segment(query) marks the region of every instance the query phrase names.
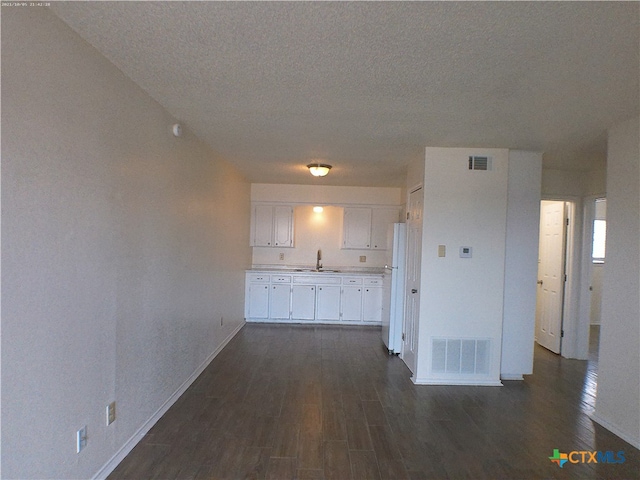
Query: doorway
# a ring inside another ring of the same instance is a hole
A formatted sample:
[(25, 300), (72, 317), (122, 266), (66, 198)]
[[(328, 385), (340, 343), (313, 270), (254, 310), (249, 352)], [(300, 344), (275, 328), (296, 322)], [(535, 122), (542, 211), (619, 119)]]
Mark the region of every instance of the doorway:
[(561, 354), (563, 331), (563, 322), (565, 295), (565, 287), (567, 279), (566, 267), (567, 251), (568, 202), (545, 200), (541, 202), (538, 271), (538, 287), (536, 301), (536, 318), (535, 339), (538, 344), (557, 354)]
[(589, 290), (590, 294), (589, 311), (589, 360), (597, 360), (598, 355), (601, 315), (602, 283), (606, 249), (606, 198), (596, 198), (592, 206), (593, 215), (591, 219), (591, 245)]

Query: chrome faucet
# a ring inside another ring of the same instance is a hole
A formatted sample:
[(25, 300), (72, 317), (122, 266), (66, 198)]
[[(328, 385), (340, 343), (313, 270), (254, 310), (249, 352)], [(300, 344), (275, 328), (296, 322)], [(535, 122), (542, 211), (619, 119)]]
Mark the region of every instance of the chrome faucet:
[(320, 262), (322, 257), (321, 256), (321, 251), (322, 250), (318, 249), (317, 253), (316, 270), (319, 271), (322, 269), (322, 265)]

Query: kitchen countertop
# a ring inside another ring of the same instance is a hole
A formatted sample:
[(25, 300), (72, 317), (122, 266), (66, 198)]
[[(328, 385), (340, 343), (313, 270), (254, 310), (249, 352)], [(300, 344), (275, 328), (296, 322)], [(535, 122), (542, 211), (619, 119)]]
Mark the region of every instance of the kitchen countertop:
[(381, 275), (385, 273), (385, 269), (381, 267), (324, 267), (319, 271), (316, 270), (314, 266), (303, 266), (255, 265), (252, 268), (247, 270), (247, 272), (276, 272), (300, 274), (334, 273), (339, 274), (375, 275)]

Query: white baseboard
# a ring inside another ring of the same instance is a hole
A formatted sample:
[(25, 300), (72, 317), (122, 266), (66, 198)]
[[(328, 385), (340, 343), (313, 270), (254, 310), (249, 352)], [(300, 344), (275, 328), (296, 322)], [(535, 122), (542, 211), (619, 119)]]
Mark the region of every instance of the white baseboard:
[(412, 377), (412, 382), (416, 385), (442, 385), (457, 386), (504, 386), (500, 381), (490, 380), (462, 380), (442, 379), (424, 378), (420, 378)]
[(155, 424), (181, 396), (220, 352), (240, 330), (244, 326), (245, 322), (241, 322), (230, 334), (205, 360), (191, 375), (137, 431), (93, 477), (93, 480), (105, 479), (133, 449)]
[(612, 424), (595, 413), (594, 413), (589, 416), (593, 421), (597, 423), (636, 448), (640, 450), (640, 437), (634, 437), (625, 432), (621, 430), (616, 426)]

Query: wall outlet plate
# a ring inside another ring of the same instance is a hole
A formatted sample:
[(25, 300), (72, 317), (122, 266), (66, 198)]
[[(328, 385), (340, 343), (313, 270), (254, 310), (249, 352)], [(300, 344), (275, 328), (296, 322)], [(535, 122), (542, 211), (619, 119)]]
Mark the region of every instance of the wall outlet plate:
[(359, 259), (360, 263), (366, 263), (366, 256), (360, 256)]
[(107, 426), (111, 424), (115, 421), (116, 417), (116, 402), (114, 401), (107, 405), (106, 412), (106, 420)]
[(87, 443), (87, 427), (85, 426), (83, 427), (77, 431), (76, 437), (76, 441), (77, 453), (79, 453), (86, 447)]
[(461, 246), (459, 251), (460, 253), (460, 258), (472, 258), (472, 247), (468, 246)]

